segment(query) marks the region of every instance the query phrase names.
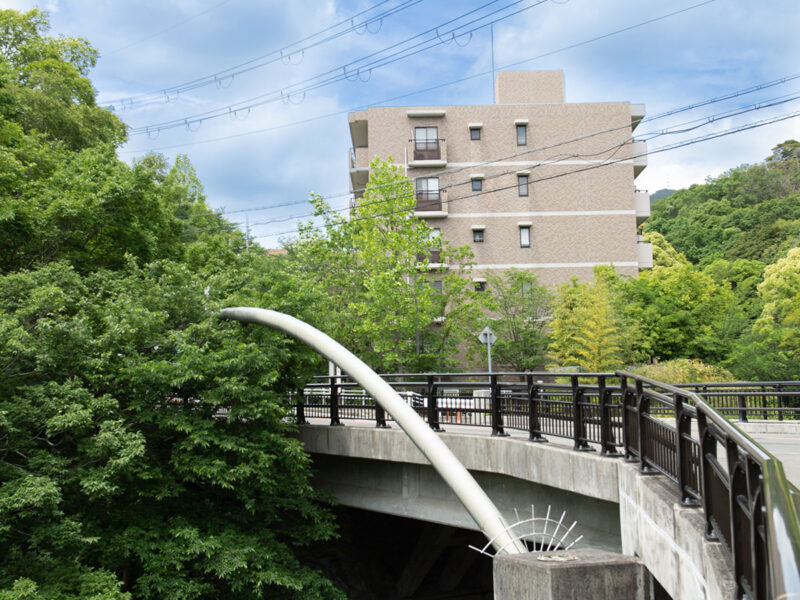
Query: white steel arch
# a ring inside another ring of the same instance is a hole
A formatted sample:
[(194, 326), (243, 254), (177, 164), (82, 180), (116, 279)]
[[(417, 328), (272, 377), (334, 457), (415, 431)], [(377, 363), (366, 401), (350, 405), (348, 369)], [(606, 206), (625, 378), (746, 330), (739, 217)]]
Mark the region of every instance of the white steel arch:
[(392, 417), (411, 439), (454, 492), (484, 534), (491, 542), (496, 552), (512, 554), (526, 553), (527, 549), (521, 541), (513, 537), (508, 525), (492, 501), (452, 452), (415, 411), (378, 375), (362, 361), (336, 341), (315, 328), (300, 320), (280, 312), (252, 307), (222, 308), (220, 317), (250, 323), (256, 323), (278, 329), (304, 342), (338, 366), (364, 388)]

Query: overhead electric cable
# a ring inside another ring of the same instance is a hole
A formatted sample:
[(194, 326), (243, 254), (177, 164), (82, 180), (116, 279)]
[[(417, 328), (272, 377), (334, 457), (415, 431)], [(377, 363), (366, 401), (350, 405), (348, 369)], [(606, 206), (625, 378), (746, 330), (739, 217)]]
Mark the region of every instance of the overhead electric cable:
[[(153, 151), (167, 150), (191, 146), (207, 144), (269, 132), (348, 114), (350, 112), (367, 109), (371, 106), (379, 106), (452, 85), (465, 82), (476, 78), (491, 74), (491, 70), (478, 73), (411, 92), (406, 93), (366, 105), (361, 105), (354, 107), (292, 122), (240, 133), (203, 140), (166, 145), (145, 150), (120, 150), (126, 154), (134, 154)], [(520, 62), (529, 62), (545, 56), (564, 51), (595, 40), (602, 39), (638, 28), (700, 7), (715, 1), (716, 0), (706, 0), (706, 1), (635, 24), (576, 44), (572, 44), (544, 54), (528, 58)], [(498, 70), (507, 68), (520, 63), (519, 62), (497, 67)], [(790, 77), (792, 78), (800, 77), (800, 74)]]
[[(800, 110), (792, 113), (770, 118), (702, 136), (651, 150), (640, 156), (645, 156), (677, 149), (698, 143), (727, 136), (794, 118), (800, 117)], [(573, 175), (598, 168), (603, 168), (632, 158), (621, 158), (610, 162), (587, 166), (582, 168), (567, 172), (554, 174), (529, 181), (529, 185), (535, 183)], [(472, 194), (448, 202), (469, 199), (486, 194), (516, 188), (517, 183), (506, 187)], [(295, 229), (287, 231), (253, 236), (253, 239), (272, 238), (295, 233)], [(393, 210), (385, 213), (360, 217), (354, 219), (370, 219), (393, 214)], [(322, 230), (325, 225), (312, 227), (311, 230)]]
[(143, 42), (173, 30), (197, 18), (215, 10), (220, 7), (230, 2), (230, 0), (224, 0), (209, 8), (184, 19), (172, 25), (137, 40), (128, 44), (105, 53), (101, 53), (101, 56), (108, 56), (129, 48)]
[[(716, 115), (712, 115), (703, 119), (696, 119), (682, 124), (678, 124), (672, 127), (681, 127), (686, 124), (696, 123), (692, 128), (673, 131), (669, 129), (653, 132), (650, 139), (665, 135), (670, 135), (696, 129), (704, 125), (719, 121), (720, 119), (779, 105), (789, 101), (800, 99), (800, 93), (790, 97), (779, 97), (779, 99), (760, 102), (749, 107), (725, 111)], [(568, 159), (583, 158), (604, 154), (608, 155), (600, 162), (578, 170), (572, 171), (566, 174), (578, 172), (599, 166), (606, 166), (633, 159), (632, 157), (613, 159), (614, 155), (631, 142), (632, 138), (627, 138), (619, 143), (590, 154), (553, 155), (541, 161), (536, 165), (531, 165), (532, 169), (559, 164)], [(517, 153), (491, 161), (485, 161), (482, 165), (488, 165), (519, 156), (527, 153), (536, 152), (572, 142), (580, 138), (573, 139)], [(309, 217), (316, 216), (310, 213), (302, 215), (293, 215), (285, 217), (252, 223), (254, 225), (274, 224)], [(440, 191), (445, 191), (470, 184), (472, 180), (459, 181), (440, 187)], [(492, 174), (484, 178), (484, 180), (493, 179), (516, 173), (518, 166), (510, 170)], [(517, 184), (507, 187), (470, 194), (465, 198), (471, 198), (507, 189), (513, 189)], [(684, 142), (677, 142), (673, 144), (647, 153), (651, 154), (683, 146)], [(359, 206), (365, 206), (387, 202), (393, 198), (389, 197), (363, 203)], [(276, 208), (307, 203), (307, 199), (274, 206), (270, 208)], [(189, 228), (193, 231), (210, 230), (216, 229), (217, 225), (205, 228)], [(603, 130), (581, 137), (585, 138), (603, 134), (609, 130)], [(476, 164), (449, 171), (452, 172), (475, 168)], [(550, 179), (550, 176), (532, 180), (530, 183)], [(734, 132), (751, 128), (746, 125), (738, 127)], [(719, 136), (713, 132), (708, 139), (712, 139)], [(706, 137), (694, 138), (698, 141), (705, 141)], [(676, 110), (671, 110), (669, 114), (675, 114)], [(460, 198), (447, 201), (452, 203)], [(345, 208), (338, 211), (350, 210)], [(251, 212), (246, 210), (237, 212)], [(435, 174), (426, 174), (433, 177)], [(445, 170), (438, 173), (444, 174)], [(397, 184), (386, 184), (392, 186)]]
[[(727, 118), (800, 99), (800, 93), (792, 93), (761, 101), (747, 106), (734, 108), (707, 116), (676, 124), (664, 129), (651, 132), (638, 133), (635, 138), (641, 141), (648, 141), (664, 135), (671, 135), (697, 129), (698, 127)], [(471, 163), (467, 166), (449, 168), (426, 173), (426, 177), (436, 177), (487, 166), (503, 161), (577, 142), (630, 127), (630, 122), (622, 125), (604, 129), (537, 147), (527, 147), (523, 150), (491, 160), (475, 163)], [(710, 99), (669, 110), (651, 117), (645, 117), (640, 123), (649, 122), (724, 100), (742, 96), (745, 90), (765, 89), (769, 84), (760, 84)], [(308, 203), (306, 199), (286, 203), (229, 211), (216, 211), (221, 215), (256, 212)], [(325, 200), (348, 197), (354, 192), (360, 192), (364, 189), (356, 189), (347, 191), (320, 195)], [(785, 77), (775, 81), (786, 82), (800, 77), (800, 75)], [(602, 150), (595, 154), (609, 152), (620, 146), (616, 144), (614, 147)], [(592, 154), (568, 155), (573, 158), (584, 158)], [(563, 155), (554, 155), (543, 162), (554, 160)], [(694, 125), (688, 129), (674, 130), (675, 127), (684, 127)], [(629, 143), (634, 138), (627, 138), (621, 144)], [(492, 175), (485, 179), (491, 179), (497, 175)], [(772, 81), (770, 85), (776, 85)], [(395, 184), (385, 184), (390, 186)]]
[[(370, 26), (406, 9), (415, 6), (425, 0), (404, 0), (401, 4), (358, 23), (353, 22), (356, 18), (390, 1), (384, 0), (363, 11), (313, 34), (257, 57), (211, 74), (188, 81), (177, 85), (138, 95), (110, 100), (102, 103), (122, 109), (126, 109), (145, 104), (153, 104), (157, 99), (160, 103), (166, 98), (212, 84), (220, 85), (222, 81), (232, 80), (237, 76), (279, 61), (290, 61), (292, 56), (341, 37), (352, 32), (358, 32), (359, 28), (369, 31)], [(297, 49), (299, 45), (347, 23), (350, 27)]]
[[(239, 102), (170, 120), (131, 128), (128, 130), (130, 135), (138, 135), (186, 126), (198, 125), (205, 121), (253, 109), (277, 101), (291, 102), (291, 98), (342, 81), (362, 77), (362, 68), (371, 76), (372, 71), (438, 46), (446, 44), (455, 39), (479, 30), (545, 3), (548, 0), (537, 0), (532, 4), (465, 31), (460, 31), (465, 27), (475, 24), (525, 1), (517, 0), (500, 8), (444, 32), (438, 32), (439, 28), (465, 17), (497, 1), (492, 1), (463, 15), (378, 51), (311, 77)], [(384, 56), (379, 55), (429, 33), (434, 35), (411, 46)], [(365, 64), (358, 64), (365, 60), (378, 56), (374, 60)]]

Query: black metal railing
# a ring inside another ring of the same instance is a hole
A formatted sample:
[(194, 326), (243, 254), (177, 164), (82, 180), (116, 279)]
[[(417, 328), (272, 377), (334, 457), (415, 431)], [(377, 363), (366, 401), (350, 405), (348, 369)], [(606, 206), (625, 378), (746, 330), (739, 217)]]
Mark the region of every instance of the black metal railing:
[(764, 382), (702, 383), (679, 384), (675, 387), (686, 389), (702, 395), (704, 401), (724, 416), (746, 422), (750, 419), (800, 420), (800, 381), (769, 381)]
[(444, 142), (444, 139), (425, 139), (423, 140), (413, 140), (413, 156), (414, 160), (440, 160), (442, 155), (440, 142)]
[(442, 211), (442, 206), (441, 195), (439, 191), (415, 191), (417, 204), (416, 209), (418, 211)]
[[(615, 373), (508, 373), (414, 374), (383, 376), (435, 431), (443, 431), (443, 425), (458, 424), (490, 428), (492, 435), (501, 436), (513, 429), (527, 432), (530, 442), (546, 442), (548, 436), (570, 439), (576, 451), (593, 451), (638, 462), (642, 474), (662, 474), (675, 483), (679, 502), (704, 509), (707, 539), (721, 542), (731, 555), (737, 598), (766, 599), (800, 591), (800, 492), (787, 481), (780, 462), (730, 422), (691, 388), (673, 386), (620, 370)], [(299, 424), (313, 417), (328, 419), (334, 427), (346, 419), (371, 420), (379, 427), (390, 427), (391, 419), (358, 385), (343, 377), (322, 377), (306, 387), (295, 409)], [(746, 391), (717, 387), (714, 402), (736, 397), (735, 411), (742, 411), (738, 398)], [(749, 384), (755, 398), (774, 383)], [(800, 387), (799, 382), (780, 382), (784, 389), (789, 385)]]

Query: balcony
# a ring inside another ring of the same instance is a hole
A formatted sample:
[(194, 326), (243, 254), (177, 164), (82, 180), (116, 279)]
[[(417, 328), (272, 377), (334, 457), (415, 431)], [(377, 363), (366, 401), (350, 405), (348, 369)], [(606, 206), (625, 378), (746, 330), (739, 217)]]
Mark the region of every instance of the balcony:
[(439, 191), (416, 191), (416, 198), (417, 201), (416, 212), (433, 212), (442, 211), (442, 206), (441, 195)]
[(653, 269), (653, 247), (651, 243), (647, 243), (643, 241), (643, 236), (639, 235), (637, 246), (638, 269)]
[(426, 253), (421, 253), (417, 255), (417, 261), (421, 263), (427, 262), (433, 265), (440, 264), (441, 262), (441, 250), (430, 250)]
[(643, 141), (633, 141), (632, 147), (634, 174), (634, 178), (638, 176), (647, 166), (648, 163), (647, 158), (647, 143)]
[(351, 191), (356, 191), (363, 190), (366, 186), (369, 175), (368, 148), (364, 147), (358, 147), (354, 148), (350, 148), (348, 152), (350, 178), (351, 182)]
[(651, 213), (650, 196), (647, 191), (637, 190), (635, 192), (635, 205), (637, 226), (641, 225), (645, 221), (649, 218)]
[(410, 145), (409, 156), (413, 159), (409, 162), (408, 166), (412, 168), (431, 168), (444, 167), (446, 164), (446, 149), (444, 143), (445, 139), (429, 139), (425, 140), (409, 140)]

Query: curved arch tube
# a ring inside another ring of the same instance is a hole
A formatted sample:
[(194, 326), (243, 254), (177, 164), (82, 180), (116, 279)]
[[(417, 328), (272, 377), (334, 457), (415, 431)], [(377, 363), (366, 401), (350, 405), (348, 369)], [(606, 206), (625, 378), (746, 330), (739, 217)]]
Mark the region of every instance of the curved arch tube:
[(429, 428), (425, 422), (387, 383), (362, 361), (333, 339), (303, 321), (282, 313), (270, 310), (250, 307), (223, 308), (220, 317), (250, 323), (256, 323), (278, 329), (306, 343), (326, 358), (333, 362), (362, 386), (393, 418), (425, 456), (454, 492), (486, 537), (490, 539), (496, 552), (509, 554), (526, 553), (528, 549), (509, 532), (508, 525), (494, 504), (468, 471), (438, 436)]

